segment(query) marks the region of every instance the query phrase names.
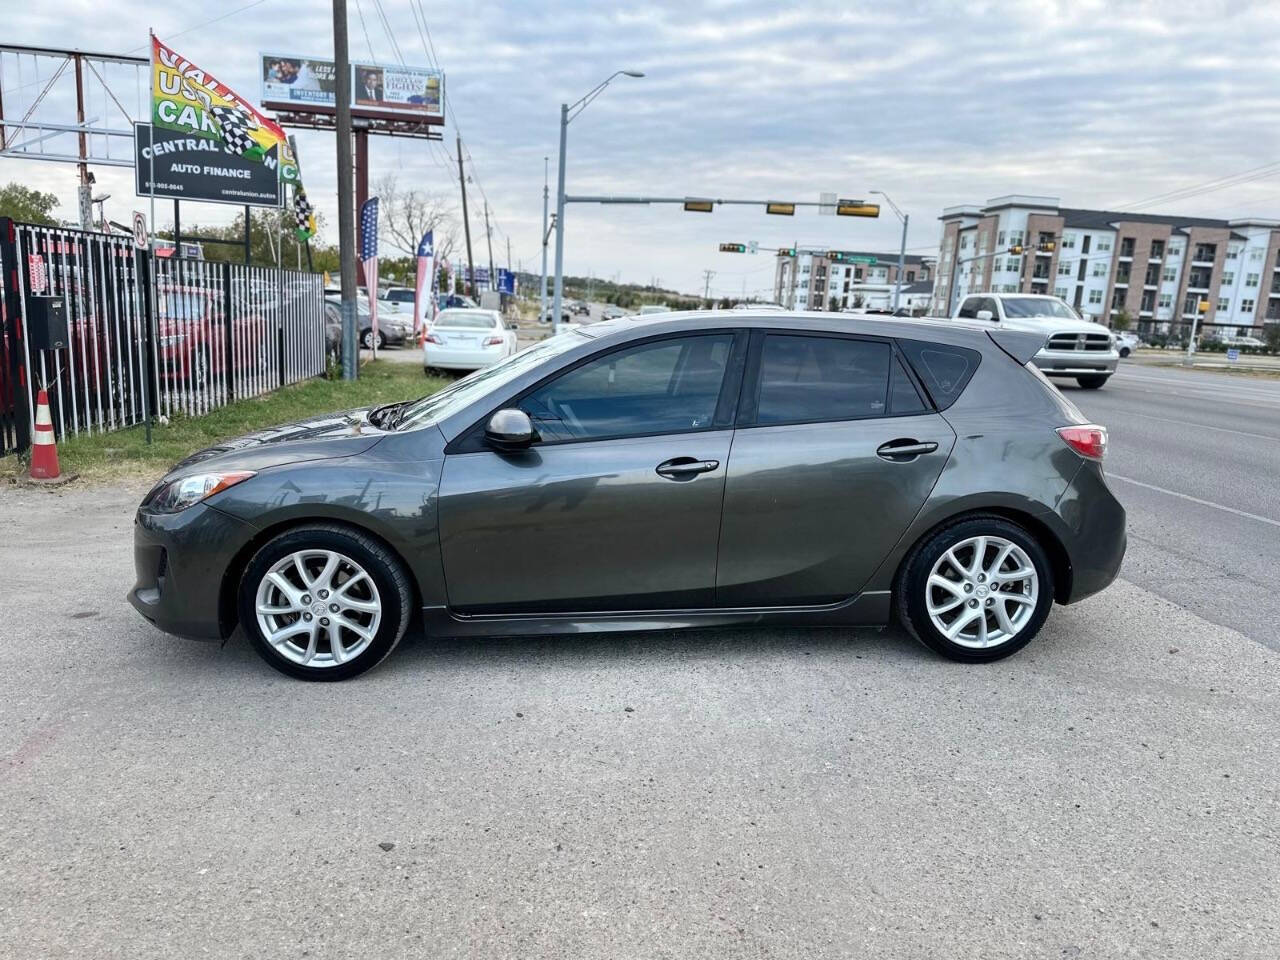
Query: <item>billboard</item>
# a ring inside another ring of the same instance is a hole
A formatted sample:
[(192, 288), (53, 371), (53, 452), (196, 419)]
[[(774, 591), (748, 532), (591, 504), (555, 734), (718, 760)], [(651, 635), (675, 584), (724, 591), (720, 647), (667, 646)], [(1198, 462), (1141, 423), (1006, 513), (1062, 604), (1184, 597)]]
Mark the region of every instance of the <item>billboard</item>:
[(349, 87), (350, 103), (356, 115), (432, 122), (444, 122), (444, 77), (441, 71), (430, 68), (352, 62), (349, 83), (339, 83), (333, 61), (328, 59), (269, 54), (260, 56), (261, 102), (272, 109), (330, 113), (336, 110), (336, 98), (340, 87)]
[(220, 141), (162, 128), (156, 129), (154, 152), (152, 148), (152, 125), (144, 123), (134, 123), (136, 194), (150, 197), (154, 160), (155, 197), (280, 208), (282, 204), (282, 187), (273, 155), (268, 158), (272, 162), (261, 162), (226, 151)]

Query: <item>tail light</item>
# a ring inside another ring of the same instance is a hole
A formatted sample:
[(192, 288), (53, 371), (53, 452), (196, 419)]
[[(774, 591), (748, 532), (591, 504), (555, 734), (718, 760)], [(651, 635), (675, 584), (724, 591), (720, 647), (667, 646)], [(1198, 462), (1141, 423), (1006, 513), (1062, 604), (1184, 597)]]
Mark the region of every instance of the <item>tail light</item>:
[(439, 337), (429, 332), (425, 337), (425, 343), (428, 343), (438, 345), (443, 345), (443, 341)]
[(491, 336), (484, 341), (483, 346), (498, 346), (504, 343), (503, 337)]
[(1107, 446), (1108, 433), (1104, 426), (1093, 424), (1059, 427), (1056, 432), (1072, 449), (1085, 458), (1101, 462), (1104, 458)]

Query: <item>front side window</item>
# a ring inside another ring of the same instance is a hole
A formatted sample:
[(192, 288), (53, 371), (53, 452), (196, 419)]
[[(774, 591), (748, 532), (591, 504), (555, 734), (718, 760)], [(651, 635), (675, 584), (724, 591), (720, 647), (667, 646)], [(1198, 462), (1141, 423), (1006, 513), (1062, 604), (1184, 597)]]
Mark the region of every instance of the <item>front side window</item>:
[(726, 333), (652, 341), (597, 357), (556, 378), (525, 397), (520, 406), (528, 413), (543, 440), (551, 442), (676, 433), (709, 429), (712, 425), (734, 337)]
[(761, 425), (785, 423), (845, 420), (882, 416), (886, 413), (892, 347), (886, 342), (802, 335), (769, 334), (765, 338), (760, 358), (758, 399), (756, 422)]

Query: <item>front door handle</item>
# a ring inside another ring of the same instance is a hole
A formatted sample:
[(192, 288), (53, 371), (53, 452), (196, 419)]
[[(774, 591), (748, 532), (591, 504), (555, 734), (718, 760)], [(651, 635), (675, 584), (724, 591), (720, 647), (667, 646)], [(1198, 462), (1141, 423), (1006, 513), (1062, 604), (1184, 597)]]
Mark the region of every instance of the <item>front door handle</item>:
[(913, 438), (900, 438), (885, 443), (878, 448), (876, 452), (878, 457), (891, 462), (908, 462), (923, 454), (932, 453), (938, 449), (938, 443), (930, 441), (919, 442)]
[(696, 475), (716, 470), (720, 465), (718, 460), (700, 460), (690, 457), (677, 457), (659, 464), (656, 469), (657, 474), (665, 478), (675, 480), (692, 480)]

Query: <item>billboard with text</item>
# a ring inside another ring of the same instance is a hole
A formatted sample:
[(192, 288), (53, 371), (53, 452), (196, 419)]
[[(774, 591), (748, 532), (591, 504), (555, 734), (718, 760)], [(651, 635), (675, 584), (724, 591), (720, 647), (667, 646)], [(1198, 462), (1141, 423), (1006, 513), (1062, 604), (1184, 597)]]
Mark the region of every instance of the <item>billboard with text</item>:
[(339, 83), (333, 61), (329, 59), (270, 54), (260, 56), (261, 102), (271, 109), (330, 113), (336, 111), (336, 98), (340, 88), (347, 87), (354, 114), (429, 122), (442, 122), (444, 113), (444, 76), (440, 70), (423, 67), (352, 62), (349, 83)]

